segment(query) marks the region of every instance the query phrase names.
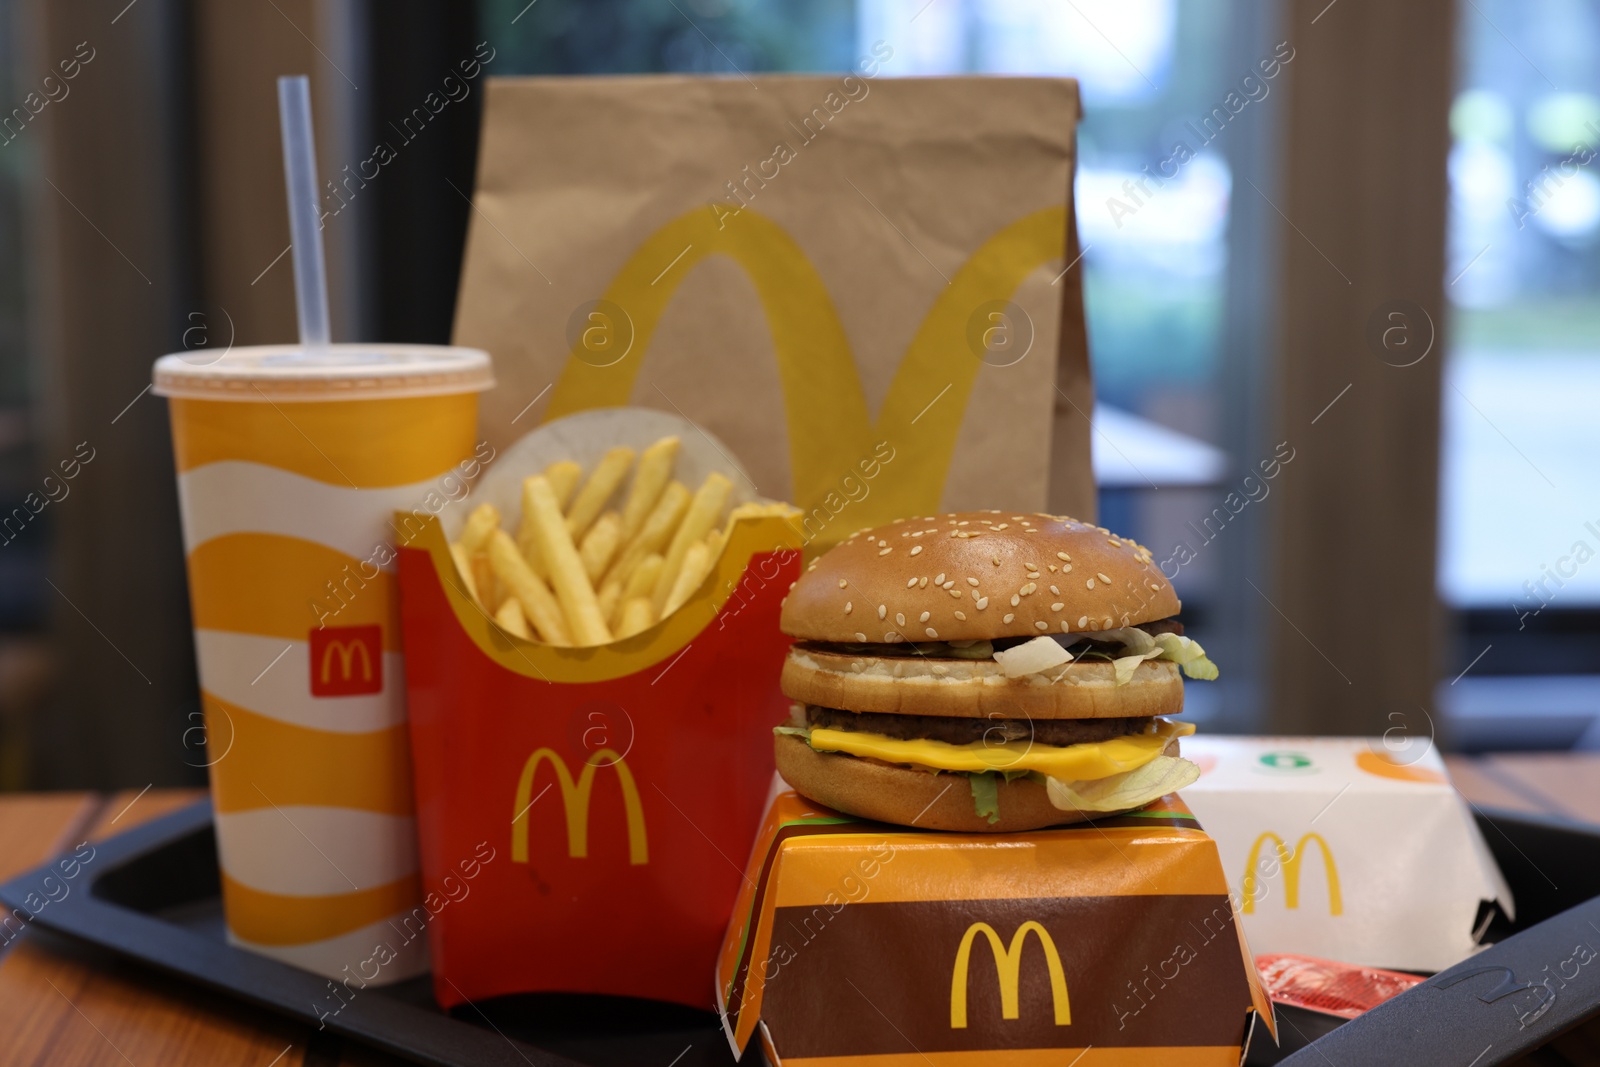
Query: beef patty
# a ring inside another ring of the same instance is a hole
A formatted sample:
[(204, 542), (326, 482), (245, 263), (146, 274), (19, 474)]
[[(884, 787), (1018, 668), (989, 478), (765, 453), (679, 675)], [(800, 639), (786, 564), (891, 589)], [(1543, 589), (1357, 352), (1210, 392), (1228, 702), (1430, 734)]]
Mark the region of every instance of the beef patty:
[(902, 740), (931, 739), (957, 745), (980, 741), (996, 744), (1031, 740), (1054, 746), (1099, 742), (1141, 732), (1151, 720), (1147, 717), (1134, 717), (1064, 720), (989, 718), (968, 718), (877, 713), (860, 713), (809, 705), (805, 708), (807, 725), (816, 727), (875, 733)]

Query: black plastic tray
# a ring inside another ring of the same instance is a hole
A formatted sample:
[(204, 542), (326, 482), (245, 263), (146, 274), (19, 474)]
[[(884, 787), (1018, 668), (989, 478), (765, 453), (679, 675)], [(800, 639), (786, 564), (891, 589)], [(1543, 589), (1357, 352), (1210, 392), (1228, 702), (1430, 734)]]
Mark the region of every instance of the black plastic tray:
[[(217, 857), (210, 804), (205, 800), (101, 842), (63, 900), (48, 903), (30, 923), (115, 952), (317, 1027), (317, 1005), (327, 1005), (327, 980), (225, 943)], [(435, 1005), (427, 976), (389, 986), (364, 988), (325, 1021), (326, 1031), (431, 1067), (634, 1067), (638, 1064), (680, 1067), (720, 1067), (735, 1063), (716, 1014), (648, 1001), (561, 994), (503, 997), (464, 1006), (447, 1015)], [(18, 909), (55, 869), (46, 865), (0, 885), (0, 903)], [(712, 978), (707, 975), (706, 994), (710, 1001)]]
[[(1248, 1061), (1251, 1065), (1401, 1064), (1454, 1063), (1485, 1067), (1509, 1063), (1600, 1014), (1600, 956), (1577, 968), (1576, 976), (1561, 982), (1545, 1012), (1528, 1021), (1540, 998), (1524, 984), (1541, 982), (1584, 944), (1600, 951), (1600, 826), (1480, 808), (1477, 820), (1516, 898), (1517, 922), (1497, 919), (1489, 934), (1499, 943), (1353, 1021), (1336, 1027), (1327, 1017), (1281, 1010), (1279, 1049), (1258, 1029)], [(42, 909), (31, 924), (106, 949), (312, 1025), (326, 993), (325, 979), (227, 945), (223, 936), (217, 861), (209, 802), (201, 802), (102, 842), (69, 896)], [(651, 1002), (572, 995), (508, 996), (443, 1012), (436, 1008), (425, 977), (390, 987), (363, 989), (326, 1023), (327, 1031), (433, 1067), (553, 1067), (651, 1064), (694, 1067), (734, 1062), (715, 1015)], [(0, 885), (0, 901), (18, 909), (54, 869), (48, 865)], [(1546, 1048), (1538, 1063), (1575, 1063)]]

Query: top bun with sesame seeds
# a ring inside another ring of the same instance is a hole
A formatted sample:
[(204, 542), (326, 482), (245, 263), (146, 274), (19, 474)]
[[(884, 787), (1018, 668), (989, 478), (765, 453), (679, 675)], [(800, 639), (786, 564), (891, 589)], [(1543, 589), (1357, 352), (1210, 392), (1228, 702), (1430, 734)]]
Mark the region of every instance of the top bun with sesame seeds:
[(985, 511), (906, 519), (855, 534), (816, 560), (787, 596), (780, 623), (783, 632), (804, 640), (865, 643), (978, 640), (1117, 629), (1177, 615), (1181, 603), (1145, 547), (1097, 526), (1058, 516)]

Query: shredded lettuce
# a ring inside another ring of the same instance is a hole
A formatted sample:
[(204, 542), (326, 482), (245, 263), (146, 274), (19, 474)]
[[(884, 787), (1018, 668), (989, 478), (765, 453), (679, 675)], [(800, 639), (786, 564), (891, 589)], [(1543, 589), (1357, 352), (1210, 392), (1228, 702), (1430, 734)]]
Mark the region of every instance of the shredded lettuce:
[(773, 728), (774, 735), (784, 735), (797, 736), (809, 739), (810, 730), (806, 727), (800, 727), (785, 725), (781, 725)]
[(1181, 758), (1163, 755), (1134, 770), (1095, 781), (1066, 781), (1048, 777), (1046, 784), (1049, 800), (1058, 809), (1091, 812), (1113, 812), (1137, 809), (1160, 797), (1192, 784), (1200, 775), (1199, 767)]
[(999, 781), (998, 775), (992, 772), (977, 774), (968, 774), (969, 782), (976, 814), (981, 817), (986, 817), (991, 825), (999, 821), (998, 785)]
[(1199, 680), (1216, 680), (1219, 672), (1215, 664), (1209, 660), (1200, 644), (1182, 635), (1166, 633), (1155, 635), (1154, 640), (1162, 649), (1161, 658), (1178, 663), (1186, 677)]

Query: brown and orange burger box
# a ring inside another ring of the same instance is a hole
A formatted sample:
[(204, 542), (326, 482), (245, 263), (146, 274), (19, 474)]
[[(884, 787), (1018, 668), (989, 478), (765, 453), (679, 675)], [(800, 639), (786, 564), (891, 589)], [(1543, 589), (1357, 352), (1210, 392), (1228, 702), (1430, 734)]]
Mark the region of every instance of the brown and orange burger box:
[[(884, 45), (852, 75), (741, 80), (682, 78), (491, 79), (454, 338), (492, 353), (498, 385), (480, 407), (490, 475), (436, 520), (425, 517), (399, 559), (420, 865), (437, 999), (446, 1006), (508, 992), (565, 991), (640, 996), (712, 1008), (710, 977), (773, 774), (773, 729), (788, 713), (777, 682), (789, 641), (778, 629), (779, 603), (803, 560), (858, 529), (903, 515), (977, 506), (1093, 514), (1088, 417), (1092, 404), (1072, 204), (1078, 89), (1070, 79), (890, 79), (893, 49)], [(536, 473), (514, 458), (521, 441), (577, 418), (617, 413), (619, 435), (641, 407), (686, 420), (681, 442), (714, 441), (749, 499), (793, 500), (799, 513), (734, 521), (705, 581), (679, 610), (640, 633), (592, 647), (558, 647), (509, 635), (453, 583), (450, 541), (497, 472)], [(979, 132), (994, 152), (966, 151)]]
[(999, 835), (922, 831), (854, 819), (810, 803), (778, 782), (750, 860), (716, 967), (716, 988), (725, 1032), (737, 1056), (758, 1035), (768, 1062), (786, 1067), (1010, 1064), (1095, 1067), (1140, 1063), (1236, 1067), (1257, 1022), (1272, 1026), (1271, 1010), (1245, 946), (1215, 844), (1175, 795), (1141, 810), (1064, 828)]

